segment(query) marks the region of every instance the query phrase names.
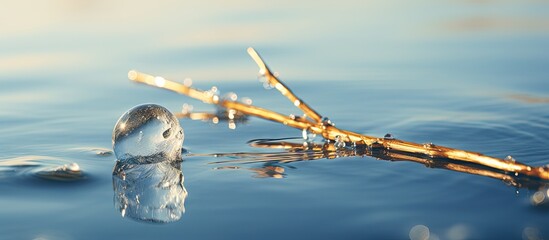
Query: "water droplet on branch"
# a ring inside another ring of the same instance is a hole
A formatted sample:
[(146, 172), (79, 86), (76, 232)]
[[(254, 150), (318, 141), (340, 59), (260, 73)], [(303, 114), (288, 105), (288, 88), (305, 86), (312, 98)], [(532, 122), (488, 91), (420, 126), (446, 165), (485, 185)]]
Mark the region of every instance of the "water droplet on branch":
[(334, 126), (335, 128), (335, 125), (329, 118), (325, 117), (322, 119), (323, 126)]
[(163, 77), (157, 76), (156, 78), (155, 76), (155, 80), (154, 78), (156, 86), (161, 87), (163, 87), (164, 86), (166, 81)]
[(384, 139), (387, 140), (394, 140), (395, 138), (391, 133), (387, 133), (386, 135), (385, 133)]
[(241, 100), (244, 104), (248, 105), (252, 105), (253, 102), (251, 98), (245, 97), (244, 96)]
[(422, 145), (424, 146), (423, 147), (427, 149), (435, 147), (436, 145), (432, 143), (426, 143)]
[(190, 78), (186, 78), (183, 80), (183, 84), (187, 87), (191, 87), (193, 83), (192, 79)]
[(316, 137), (316, 134), (315, 134), (311, 132), (306, 129), (303, 129), (302, 134), (303, 139), (307, 141), (308, 142), (313, 142), (315, 137)]
[(186, 103), (182, 105), (182, 110), (180, 111), (184, 114), (186, 114), (192, 112), (194, 108), (192, 105)]
[(336, 149), (341, 149), (345, 148), (346, 144), (341, 137), (341, 135), (340, 137), (339, 135), (335, 137), (335, 141), (334, 146)]
[(226, 94), (221, 98), (223, 99), (232, 101), (236, 101), (238, 98), (237, 94), (233, 92), (230, 92)]

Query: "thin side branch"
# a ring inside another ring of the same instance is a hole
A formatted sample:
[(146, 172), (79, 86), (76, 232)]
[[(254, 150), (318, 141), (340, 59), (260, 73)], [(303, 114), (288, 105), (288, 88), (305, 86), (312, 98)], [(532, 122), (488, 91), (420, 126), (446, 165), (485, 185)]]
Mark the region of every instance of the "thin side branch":
[(258, 53), (251, 47), (247, 49), (248, 53), (256, 63), (260, 69), (259, 71), (260, 75), (265, 76), (265, 77), (269, 84), (273, 86), (291, 101), (294, 105), (300, 109), (310, 118), (317, 123), (321, 123), (323, 117), (319, 114), (301, 99), (296, 96), (289, 88), (272, 73)]
[(268, 81), (272, 85), (291, 101), (309, 117), (314, 121), (312, 122), (305, 118), (284, 115), (270, 110), (222, 98), (210, 91), (202, 91), (179, 83), (132, 70), (128, 74), (129, 80), (173, 91), (210, 104), (215, 104), (223, 108), (235, 110), (244, 114), (254, 116), (283, 124), (295, 128), (309, 131), (322, 136), (326, 139), (334, 141), (343, 141), (348, 143), (363, 144), (372, 149), (383, 149), (426, 157), (433, 159), (443, 158), (461, 162), (470, 163), (499, 170), (513, 174), (549, 180), (549, 169), (545, 167), (535, 167), (511, 160), (506, 160), (488, 156), (478, 153), (429, 144), (421, 144), (389, 138), (380, 138), (361, 134), (337, 128), (328, 121), (322, 119), (322, 116), (301, 100), (281, 81), (273, 75), (259, 55), (253, 48), (249, 48), (248, 52), (260, 68), (260, 73), (264, 74)]

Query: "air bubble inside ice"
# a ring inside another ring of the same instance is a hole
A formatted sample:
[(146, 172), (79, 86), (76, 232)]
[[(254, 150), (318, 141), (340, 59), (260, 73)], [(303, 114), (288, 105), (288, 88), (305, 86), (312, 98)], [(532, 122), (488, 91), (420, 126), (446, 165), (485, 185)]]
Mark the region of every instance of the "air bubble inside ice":
[(135, 163), (150, 163), (168, 160), (173, 161), (181, 159), (181, 150), (184, 137), (183, 129), (180, 127), (178, 119), (169, 111), (164, 107), (154, 104), (143, 104), (132, 108), (122, 115), (116, 124), (113, 131), (112, 137), (114, 153), (119, 161)]

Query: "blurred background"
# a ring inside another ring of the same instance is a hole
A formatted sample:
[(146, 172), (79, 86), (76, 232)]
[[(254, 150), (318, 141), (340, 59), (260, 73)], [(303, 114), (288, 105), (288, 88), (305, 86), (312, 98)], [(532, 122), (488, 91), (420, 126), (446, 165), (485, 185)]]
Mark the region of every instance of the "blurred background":
[[(541, 0), (514, 1), (468, 0), (434, 1), (340, 1), (332, 3), (281, 1), (271, 2), (251, 1), (87, 1), (51, 0), (47, 1), (5, 1), (1, 10), (0, 73), (3, 79), (36, 76), (64, 76), (73, 78), (90, 74), (97, 74), (99, 82), (117, 81), (114, 74), (122, 74), (129, 68), (139, 68), (179, 77), (192, 77), (216, 81), (248, 79), (250, 70), (255, 69), (246, 56), (245, 49), (251, 45), (256, 48), (293, 79), (363, 80), (367, 78), (414, 74), (428, 71), (432, 74), (428, 82), (446, 81), (459, 82), (470, 80), (451, 77), (464, 71), (486, 82), (501, 78), (524, 78), (524, 74), (539, 76), (547, 67), (547, 40), (549, 29), (548, 2)], [(533, 80), (525, 79), (525, 85), (535, 88), (540, 76)]]

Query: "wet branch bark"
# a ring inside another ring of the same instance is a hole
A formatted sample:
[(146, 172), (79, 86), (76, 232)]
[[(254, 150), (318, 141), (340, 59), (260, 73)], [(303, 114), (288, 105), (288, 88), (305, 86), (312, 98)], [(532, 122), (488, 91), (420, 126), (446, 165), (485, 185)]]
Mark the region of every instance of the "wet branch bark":
[(132, 70), (128, 74), (129, 80), (169, 90), (188, 96), (209, 104), (213, 104), (226, 109), (234, 110), (247, 115), (254, 116), (286, 125), (295, 128), (305, 130), (323, 136), (326, 140), (337, 141), (343, 141), (349, 144), (364, 145), (371, 149), (382, 149), (417, 155), (432, 159), (442, 158), (461, 162), (474, 164), (506, 172), (511, 175), (533, 177), (549, 181), (549, 168), (545, 166), (530, 166), (513, 160), (496, 158), (478, 153), (430, 144), (421, 144), (389, 138), (382, 138), (360, 134), (338, 128), (328, 119), (323, 117), (296, 95), (274, 74), (270, 70), (260, 56), (252, 47), (247, 51), (260, 68), (260, 74), (266, 79), (267, 83), (277, 89), (306, 115), (302, 117), (281, 114), (270, 110), (228, 99), (220, 98), (215, 92), (199, 90), (186, 85)]

